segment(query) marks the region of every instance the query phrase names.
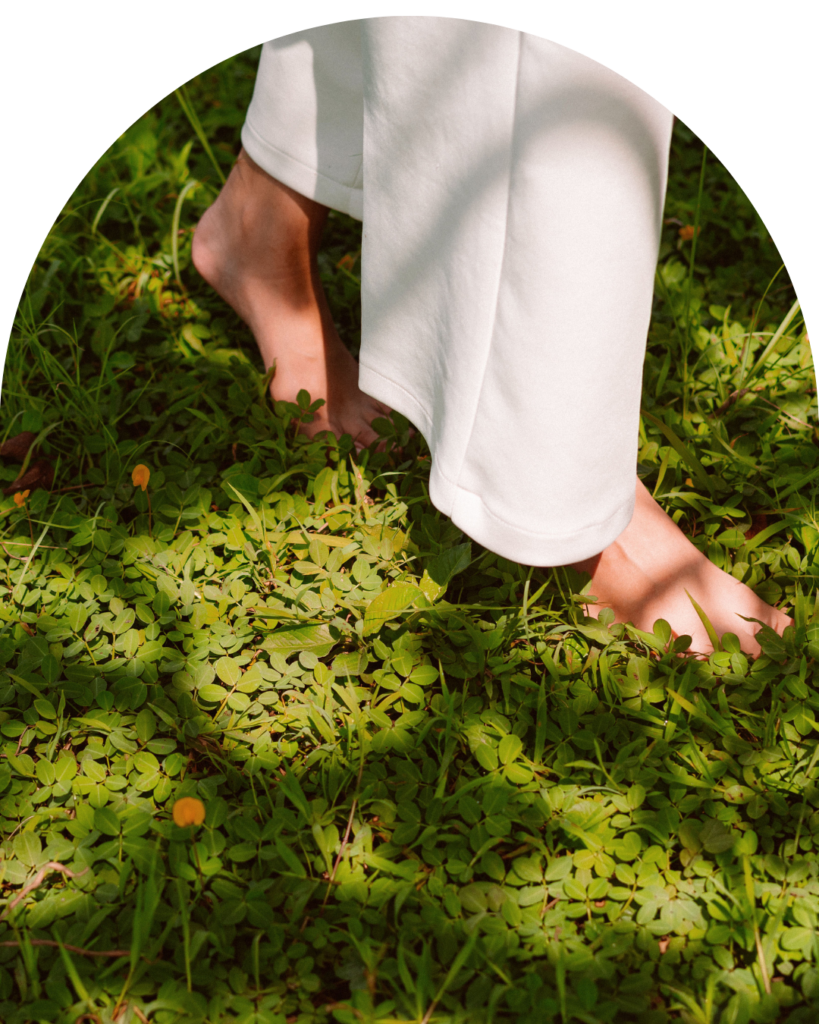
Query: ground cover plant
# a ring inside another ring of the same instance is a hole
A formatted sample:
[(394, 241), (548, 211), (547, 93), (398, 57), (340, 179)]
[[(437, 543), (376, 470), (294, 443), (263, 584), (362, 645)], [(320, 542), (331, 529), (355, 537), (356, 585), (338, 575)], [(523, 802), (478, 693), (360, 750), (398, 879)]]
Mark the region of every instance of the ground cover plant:
[[(639, 475), (711, 559), (796, 617), (785, 637), (762, 634), (763, 657), (749, 660), (730, 637), (704, 662), (681, 656), (663, 622), (651, 634), (582, 615), (584, 576), (518, 566), (476, 547), (428, 503), (428, 450), (401, 420), (385, 429), (387, 451), (355, 457), (350, 439), (307, 441), (295, 431), (309, 404), (271, 407), (251, 337), (190, 267), (191, 231), (232, 162), (258, 56), (251, 51), (207, 72), (142, 117), (95, 166), (71, 198), (44, 245), (19, 308), (3, 382), (0, 520), (0, 1020), (64, 1022), (477, 1022), (813, 1022), (819, 1012), (819, 804), (815, 669), (819, 648), (816, 395), (808, 340), (775, 248), (738, 185), (682, 124), (677, 126), (644, 388)], [(357, 348), (359, 228), (332, 215), (321, 268), (344, 339)]]

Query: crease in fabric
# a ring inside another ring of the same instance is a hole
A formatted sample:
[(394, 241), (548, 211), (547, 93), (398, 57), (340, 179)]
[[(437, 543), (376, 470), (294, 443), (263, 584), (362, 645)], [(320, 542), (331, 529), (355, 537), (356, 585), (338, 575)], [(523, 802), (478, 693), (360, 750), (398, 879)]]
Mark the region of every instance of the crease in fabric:
[(474, 408), (460, 456), (460, 463), (455, 474), (455, 487), (460, 490), (458, 481), (462, 475), (480, 406), (482, 394), (494, 345), (501, 291), (508, 246), (510, 208), (512, 200), (511, 189), (516, 138), (518, 129), (517, 118), (521, 69), (522, 33), (517, 33), (517, 57), (514, 92), (512, 102), (512, 129), (509, 137), (506, 172), (508, 185), (504, 213), (503, 236), (503, 246), (498, 263), (497, 276), (495, 287), (495, 298), (487, 345), (485, 349), (483, 367), (479, 384), (475, 392)]

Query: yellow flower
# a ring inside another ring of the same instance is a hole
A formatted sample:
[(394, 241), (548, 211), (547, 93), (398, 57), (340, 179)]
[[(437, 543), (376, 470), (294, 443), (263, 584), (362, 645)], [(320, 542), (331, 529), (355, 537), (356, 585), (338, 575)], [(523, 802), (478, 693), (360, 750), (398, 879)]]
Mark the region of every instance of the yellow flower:
[(204, 822), (206, 813), (204, 804), (199, 799), (192, 797), (183, 797), (175, 802), (172, 809), (172, 814), (175, 824), (180, 827), (186, 827), (192, 825), (200, 825)]
[(145, 464), (138, 464), (132, 472), (132, 480), (134, 487), (141, 486), (142, 492), (146, 491), (150, 477), (150, 470)]
[(30, 495), (30, 490), (27, 489), (23, 491), (15, 493), (13, 500), (18, 507), (22, 507), (26, 498)]

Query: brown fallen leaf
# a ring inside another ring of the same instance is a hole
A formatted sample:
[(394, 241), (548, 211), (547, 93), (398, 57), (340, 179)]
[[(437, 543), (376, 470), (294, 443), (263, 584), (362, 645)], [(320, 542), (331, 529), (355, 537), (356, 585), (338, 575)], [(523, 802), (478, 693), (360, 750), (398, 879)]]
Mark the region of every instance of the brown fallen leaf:
[(8, 439), (0, 445), (0, 457), (13, 459), (22, 462), (27, 454), (32, 444), (36, 438), (36, 433), (29, 431), (23, 431), (17, 435)]
[(39, 459), (28, 468), (25, 474), (19, 477), (3, 490), (3, 494), (7, 495), (24, 490), (33, 491), (39, 488), (49, 489), (53, 481), (54, 471), (52, 464), (47, 460)]
[(761, 513), (754, 516), (751, 525), (744, 535), (746, 540), (750, 540), (768, 526), (767, 514)]

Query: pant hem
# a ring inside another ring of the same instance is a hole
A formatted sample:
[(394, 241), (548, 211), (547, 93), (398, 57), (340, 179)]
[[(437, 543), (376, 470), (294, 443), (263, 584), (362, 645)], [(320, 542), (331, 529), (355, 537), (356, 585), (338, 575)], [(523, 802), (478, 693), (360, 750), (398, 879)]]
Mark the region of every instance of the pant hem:
[(316, 169), (305, 164), (273, 146), (257, 132), (249, 123), (245, 122), (241, 133), (242, 145), (253, 161), (274, 178), (300, 194), (330, 208), (349, 215), (360, 222), (363, 218), (363, 190), (349, 186), (325, 176)]
[(361, 390), (406, 416), (421, 432), (429, 442), (432, 453), (429, 496), (434, 506), (447, 516), (468, 536), (495, 554), (521, 564), (537, 566), (559, 566), (581, 561), (600, 553), (624, 531), (632, 519), (635, 501), (634, 486), (630, 487), (629, 498), (603, 519), (566, 534), (534, 531), (509, 522), (489, 508), (478, 494), (467, 490), (448, 477), (436, 461), (431, 431), (431, 419), (412, 394), (400, 385), (368, 366), (361, 364), (359, 384)]

